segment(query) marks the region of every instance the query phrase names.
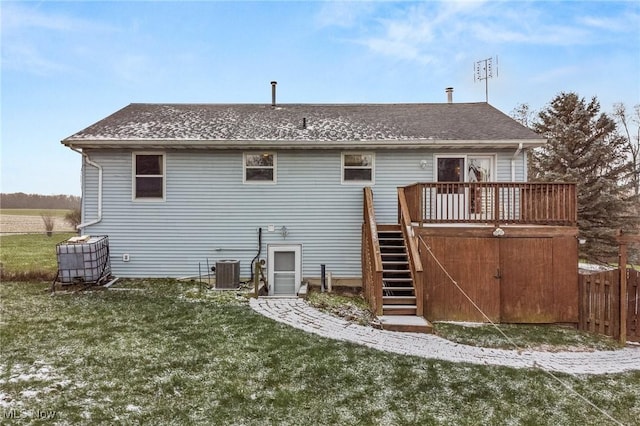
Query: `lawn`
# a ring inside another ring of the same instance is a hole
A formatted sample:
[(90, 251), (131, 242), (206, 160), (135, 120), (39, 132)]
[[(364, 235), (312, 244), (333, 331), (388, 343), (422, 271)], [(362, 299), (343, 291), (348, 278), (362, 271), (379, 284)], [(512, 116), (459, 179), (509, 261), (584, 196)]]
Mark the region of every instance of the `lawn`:
[[(49, 295), (46, 284), (4, 283), (0, 285), (1, 314), (0, 405), (8, 422), (13, 415), (16, 424), (40, 424), (39, 415), (66, 424), (174, 424), (315, 425), (358, 424), (367, 425), (456, 424), (605, 425), (611, 422), (542, 371), (451, 363), (385, 353), (357, 345), (321, 338), (270, 320), (250, 310), (246, 298), (233, 292), (200, 291), (196, 284), (166, 280), (120, 280), (111, 290)], [(621, 374), (577, 377), (560, 375), (571, 387), (624, 424), (637, 424), (640, 417), (640, 371)]]
[(55, 234), (49, 237), (44, 234), (32, 234), (20, 235), (0, 236), (0, 262), (2, 263), (3, 275), (3, 279), (7, 280), (19, 278), (26, 278), (48, 280), (52, 280), (57, 271), (56, 244), (67, 239), (77, 234), (71, 233), (65, 233), (63, 234)]

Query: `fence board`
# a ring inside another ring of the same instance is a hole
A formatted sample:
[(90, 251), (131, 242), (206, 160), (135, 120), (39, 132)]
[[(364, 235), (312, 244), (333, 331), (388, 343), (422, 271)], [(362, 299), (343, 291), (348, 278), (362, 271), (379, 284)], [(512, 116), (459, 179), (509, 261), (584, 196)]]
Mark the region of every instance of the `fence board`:
[(587, 275), (580, 275), (579, 286), (580, 315), (579, 322), (579, 329), (587, 331), (602, 334), (616, 338), (620, 336), (620, 327), (619, 320), (620, 316), (619, 291), (619, 270), (613, 270)]
[(627, 313), (627, 340), (631, 341), (640, 342), (640, 271), (629, 268), (626, 270), (627, 274), (627, 304), (628, 308)]

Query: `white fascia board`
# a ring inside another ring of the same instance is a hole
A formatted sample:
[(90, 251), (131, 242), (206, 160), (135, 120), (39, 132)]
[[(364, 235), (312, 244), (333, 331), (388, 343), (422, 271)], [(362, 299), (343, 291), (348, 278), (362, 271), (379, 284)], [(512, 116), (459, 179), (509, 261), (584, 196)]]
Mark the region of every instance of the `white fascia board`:
[(331, 141), (291, 141), (257, 140), (187, 140), (165, 139), (72, 139), (65, 139), (61, 143), (68, 147), (88, 149), (111, 149), (115, 148), (146, 149), (281, 149), (393, 149), (444, 148), (517, 148), (521, 143), (523, 147), (530, 148), (546, 145), (546, 139), (481, 140), (449, 140), (429, 139), (409, 140)]

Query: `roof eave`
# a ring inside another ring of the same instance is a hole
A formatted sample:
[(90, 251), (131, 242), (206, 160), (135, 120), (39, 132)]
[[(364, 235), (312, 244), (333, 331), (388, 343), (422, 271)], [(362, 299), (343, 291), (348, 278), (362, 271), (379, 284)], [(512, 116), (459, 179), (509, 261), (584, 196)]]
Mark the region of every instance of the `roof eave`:
[(241, 149), (245, 150), (250, 149), (403, 149), (436, 148), (516, 148), (521, 146), (525, 148), (533, 148), (545, 145), (547, 139), (467, 140), (420, 139), (416, 140), (378, 140), (356, 141), (347, 140), (327, 141), (305, 141), (257, 140), (187, 140), (165, 139), (68, 139), (60, 141), (64, 146), (83, 149)]

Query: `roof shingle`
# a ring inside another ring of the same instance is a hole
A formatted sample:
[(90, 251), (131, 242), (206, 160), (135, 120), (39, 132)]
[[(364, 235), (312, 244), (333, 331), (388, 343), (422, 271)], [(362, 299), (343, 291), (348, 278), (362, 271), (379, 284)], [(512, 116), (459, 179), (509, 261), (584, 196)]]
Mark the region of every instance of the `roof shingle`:
[(525, 139), (530, 140), (542, 140), (540, 136), (487, 103), (443, 103), (437, 104), (284, 104), (275, 106), (255, 104), (131, 104), (64, 140), (65, 144), (86, 141), (122, 141), (151, 140), (174, 141), (178, 144), (182, 141), (263, 141), (311, 142), (334, 141), (401, 141), (438, 140), (445, 141), (464, 140), (493, 141)]

